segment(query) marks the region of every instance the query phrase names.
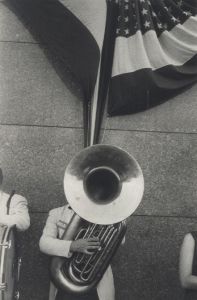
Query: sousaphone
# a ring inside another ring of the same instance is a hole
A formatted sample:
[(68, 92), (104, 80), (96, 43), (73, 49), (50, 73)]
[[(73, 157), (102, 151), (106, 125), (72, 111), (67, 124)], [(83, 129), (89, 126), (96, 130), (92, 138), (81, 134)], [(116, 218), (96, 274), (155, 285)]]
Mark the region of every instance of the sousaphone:
[(72, 159), (66, 169), (64, 179), (64, 189), (67, 200), (75, 213), (64, 234), (62, 239), (69, 240), (73, 240), (81, 238), (85, 238), (98, 237), (101, 244), (100, 250), (90, 254), (75, 253), (71, 259), (56, 257), (52, 259), (51, 270), (51, 274), (52, 280), (57, 287), (72, 293), (79, 294), (86, 293), (98, 284), (123, 238), (126, 231), (126, 224), (125, 219), (129, 217), (137, 208), (142, 198), (144, 189), (144, 181), (142, 171), (137, 161), (125, 151), (117, 147), (109, 145), (94, 145), (84, 149)]

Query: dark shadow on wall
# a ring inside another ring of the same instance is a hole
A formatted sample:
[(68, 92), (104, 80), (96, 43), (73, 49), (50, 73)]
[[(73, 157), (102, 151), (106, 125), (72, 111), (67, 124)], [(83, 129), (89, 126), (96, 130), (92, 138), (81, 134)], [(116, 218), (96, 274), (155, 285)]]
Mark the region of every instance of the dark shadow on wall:
[(99, 63), (100, 52), (97, 44), (91, 34), (83, 24), (68, 10), (59, 2), (56, 0), (7, 0), (2, 3), (15, 14), (18, 18), (28, 30), (36, 41), (39, 43), (48, 59), (64, 83), (71, 92), (81, 99), (89, 100), (93, 92), (96, 79), (98, 63)]

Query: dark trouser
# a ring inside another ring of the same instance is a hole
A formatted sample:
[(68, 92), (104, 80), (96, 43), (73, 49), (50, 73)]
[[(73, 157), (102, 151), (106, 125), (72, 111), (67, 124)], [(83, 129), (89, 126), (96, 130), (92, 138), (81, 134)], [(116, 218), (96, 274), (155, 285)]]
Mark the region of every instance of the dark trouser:
[(55, 300), (99, 300), (98, 295), (96, 289), (93, 290), (87, 294), (81, 296), (77, 295), (70, 294), (60, 290), (59, 289), (56, 297)]

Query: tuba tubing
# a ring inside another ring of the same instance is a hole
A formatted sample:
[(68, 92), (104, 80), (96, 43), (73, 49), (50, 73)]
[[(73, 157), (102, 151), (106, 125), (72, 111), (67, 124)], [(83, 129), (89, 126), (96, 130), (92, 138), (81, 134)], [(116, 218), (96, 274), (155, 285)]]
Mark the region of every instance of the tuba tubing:
[[(121, 229), (118, 236), (115, 241), (111, 250), (107, 249), (105, 255), (104, 261), (102, 260), (97, 268), (98, 268), (97, 274), (94, 279), (86, 284), (82, 283), (72, 280), (74, 276), (68, 273), (69, 269), (71, 269), (70, 263), (73, 257), (66, 259), (62, 257), (53, 257), (51, 261), (50, 269), (51, 279), (57, 288), (61, 288), (67, 292), (80, 295), (88, 293), (92, 289), (97, 286), (98, 283), (102, 277), (121, 242), (126, 232), (126, 222), (122, 222), (118, 223)], [(62, 240), (74, 240), (81, 226), (84, 222), (84, 220), (75, 213), (74, 214), (63, 235)], [(66, 263), (66, 268), (64, 267)], [(67, 269), (67, 272), (64, 271)]]
[[(62, 289), (68, 292), (78, 294), (82, 294), (86, 293), (94, 287), (95, 283), (93, 283), (90, 285), (86, 285), (80, 286), (75, 284), (63, 271), (63, 266), (65, 263), (65, 258), (59, 257), (53, 257), (51, 263), (50, 269), (51, 273), (51, 278), (53, 282), (57, 287)], [(75, 212), (63, 235), (62, 239), (65, 240), (74, 240), (75, 237), (82, 222), (82, 220)], [(70, 259), (66, 259), (68, 264)]]

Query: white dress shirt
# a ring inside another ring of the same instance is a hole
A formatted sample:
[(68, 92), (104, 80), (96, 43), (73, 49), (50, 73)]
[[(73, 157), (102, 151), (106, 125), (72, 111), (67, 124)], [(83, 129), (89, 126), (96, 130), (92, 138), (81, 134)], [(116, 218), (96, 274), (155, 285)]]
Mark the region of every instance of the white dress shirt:
[(23, 197), (19, 195), (15, 194), (13, 196), (10, 203), (9, 216), (7, 213), (7, 202), (9, 198), (10, 195), (2, 191), (0, 191), (0, 224), (2, 224), (10, 227), (14, 225), (16, 225), (17, 229), (21, 231), (27, 230), (30, 225), (30, 219), (28, 211), (27, 202), (27, 200)]
[[(70, 246), (73, 241), (60, 240), (63, 234), (67, 225), (70, 221), (74, 213), (72, 209), (68, 205), (54, 209), (49, 212), (49, 215), (41, 237), (39, 245), (40, 245), (40, 250), (46, 254), (51, 255), (57, 256), (70, 257)], [(97, 290), (98, 296), (100, 300), (115, 300), (115, 293), (113, 276), (111, 266), (109, 266), (97, 286)], [(54, 300), (57, 291), (51, 282), (49, 296), (49, 300)]]

